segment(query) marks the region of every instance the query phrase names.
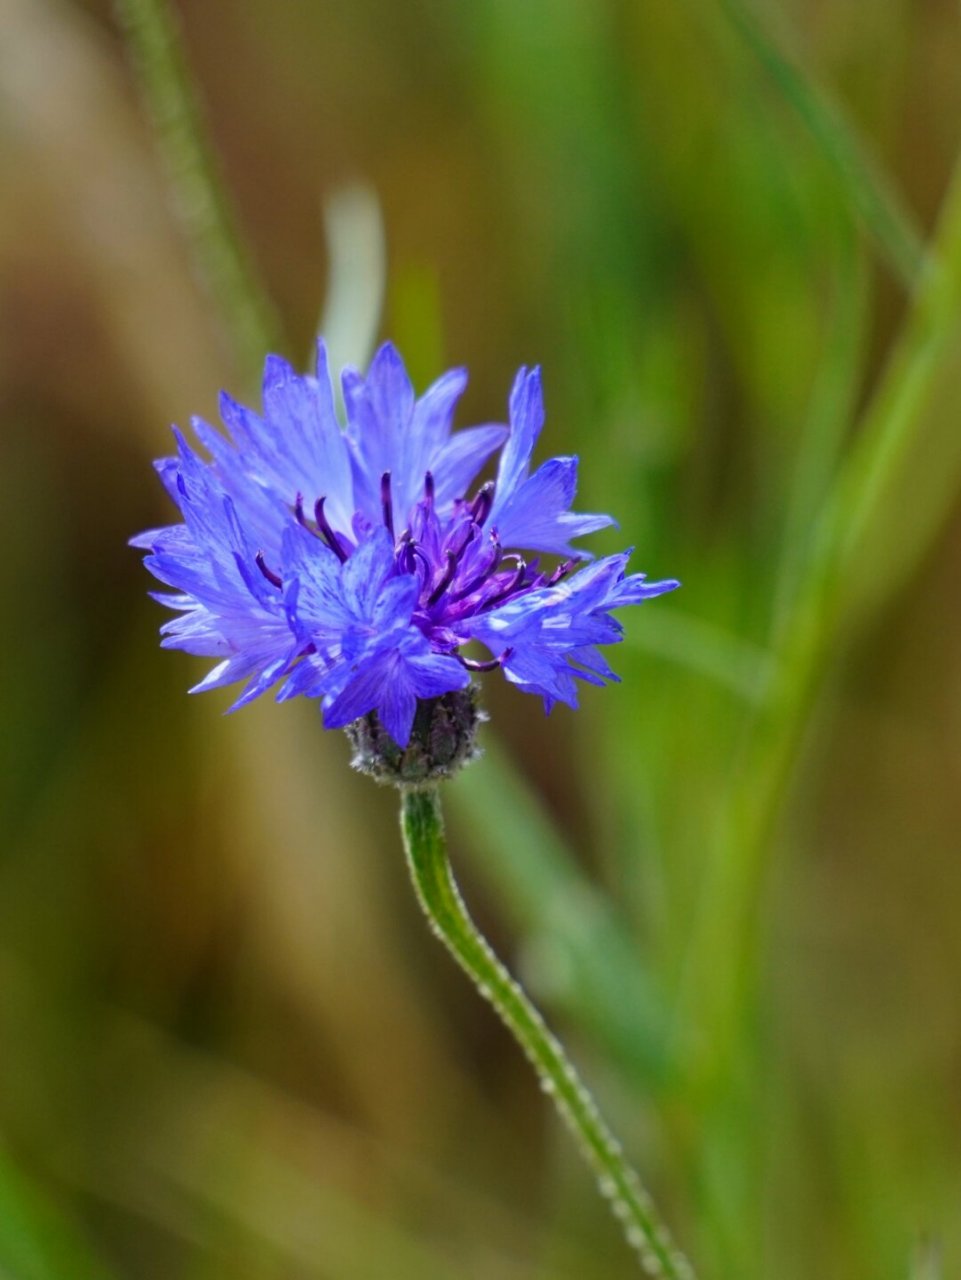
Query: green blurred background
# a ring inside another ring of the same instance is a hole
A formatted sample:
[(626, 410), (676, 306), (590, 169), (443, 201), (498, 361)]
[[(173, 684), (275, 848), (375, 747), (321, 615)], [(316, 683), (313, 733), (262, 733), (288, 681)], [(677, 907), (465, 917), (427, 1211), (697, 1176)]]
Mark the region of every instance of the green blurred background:
[[(561, 1031), (704, 1280), (932, 1280), (961, 1274), (961, 648), (959, 201), (938, 220), (961, 137), (961, 14), (952, 0), (768, 0), (452, 0), (180, 1), (184, 43), (222, 171), (295, 362), (304, 366), (321, 316), (342, 359), (364, 360), (375, 337), (398, 342), (420, 386), (456, 362), (472, 369), (462, 422), (500, 418), (518, 364), (543, 364), (548, 414), (544, 450), (581, 455), (581, 507), (617, 512), (622, 528), (594, 539), (598, 551), (636, 544), (635, 568), (683, 579), (684, 590), (627, 617), (619, 686), (552, 714), (487, 676), (486, 756), (447, 793), (452, 856), (478, 918)], [(225, 718), (228, 695), (185, 696), (204, 666), (156, 646), (161, 614), (128, 536), (172, 516), (148, 461), (169, 448), (168, 423), (214, 413), (219, 387), (256, 396), (251, 365), (191, 252), (132, 73), (108, 0), (0, 0), (0, 540), (4, 580), (0, 674), (0, 1275), (11, 1280), (591, 1280), (636, 1274), (635, 1262), (515, 1047), (425, 930), (404, 877), (393, 796), (349, 772), (346, 741), (322, 732), (315, 705), (262, 703)]]

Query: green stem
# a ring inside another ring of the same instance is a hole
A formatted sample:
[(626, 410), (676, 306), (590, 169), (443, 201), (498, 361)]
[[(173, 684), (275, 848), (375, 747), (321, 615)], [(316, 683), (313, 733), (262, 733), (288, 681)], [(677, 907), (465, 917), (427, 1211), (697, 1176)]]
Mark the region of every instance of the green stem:
[(401, 823), (407, 859), (416, 894), (432, 929), (516, 1038), (538, 1075), (542, 1088), (550, 1097), (598, 1175), (600, 1189), (623, 1226), (629, 1244), (635, 1248), (648, 1274), (668, 1280), (694, 1280), (691, 1266), (673, 1245), (651, 1202), (561, 1046), (518, 983), (511, 976), (473, 923), (459, 892), (447, 857), (440, 803), (436, 788), (402, 791)]
[(164, 0), (116, 0), (117, 15), (129, 42), (141, 88), (154, 127), (176, 205), (204, 282), (215, 302), (243, 373), (259, 369), (266, 351), (279, 349), (283, 343), (275, 313), (250, 261), (224, 191), (213, 153), (206, 139), (201, 116), (179, 44), (173, 16)]

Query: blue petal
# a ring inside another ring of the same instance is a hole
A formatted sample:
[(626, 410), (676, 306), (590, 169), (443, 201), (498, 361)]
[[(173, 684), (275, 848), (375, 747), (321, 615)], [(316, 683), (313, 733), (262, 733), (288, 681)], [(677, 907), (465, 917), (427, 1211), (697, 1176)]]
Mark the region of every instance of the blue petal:
[(414, 407), (414, 391), (400, 356), (391, 343), (385, 343), (374, 356), (366, 379), (355, 370), (346, 369), (341, 377), (348, 422), (347, 437), (350, 447), (356, 507), (373, 520), (379, 517), (381, 476), (401, 470), (402, 446)]
[(426, 461), (444, 446), (450, 436), (455, 408), (466, 387), (468, 380), (467, 369), (459, 368), (448, 371), (435, 381), (418, 400), (414, 407), (410, 425), (409, 450), (416, 460), (411, 467), (418, 488), (424, 476), (417, 474), (422, 462), (426, 467)]
[(423, 497), (426, 472), (432, 472), (437, 504), (446, 505), (461, 497), (488, 457), (506, 437), (505, 427), (487, 426), (451, 434), (454, 410), (468, 380), (465, 370), (451, 370), (440, 378), (417, 401), (403, 363), (393, 346), (387, 343), (377, 353), (366, 378), (354, 370), (346, 370), (342, 378), (348, 422), (347, 431), (353, 470), (357, 508), (368, 519), (378, 523), (381, 518), (381, 479), (389, 472), (394, 520), (397, 531), (408, 524), (415, 504)]
[(265, 367), (263, 390), (264, 412), (275, 453), (279, 450), (291, 465), (283, 470), (288, 481), (287, 502), (291, 503), (299, 491), (311, 502), (326, 497), (326, 513), (337, 530), (347, 529), (353, 510), (352, 480), (347, 443), (336, 417), (332, 392), (326, 366), (326, 353), (323, 347), (318, 347), (318, 377), (299, 376), (287, 362), (276, 356), (268, 357)]
[(344, 599), (340, 562), (334, 553), (310, 532), (295, 524), (285, 529), (282, 547), (282, 577), (285, 584), (284, 597), (285, 612), (292, 632), (304, 643), (319, 635), (330, 639), (351, 623), (352, 617)]
[(414, 390), (403, 361), (395, 346), (389, 340), (381, 346), (372, 360), (367, 377), (367, 389), (374, 412), (384, 422), (392, 421), (405, 425), (410, 419), (414, 406)]
[(523, 366), (517, 373), (511, 392), (509, 406), (510, 435), (501, 457), (496, 484), (492, 523), (497, 523), (500, 512), (529, 473), (530, 462), (536, 442), (544, 423), (544, 409), (542, 396), (540, 368), (536, 367), (529, 371)]
[(403, 660), (395, 660), (394, 668), (385, 682), (377, 707), (379, 718), (397, 745), (403, 748), (407, 747), (416, 712), (417, 698), (403, 668)]
[(570, 543), (570, 539), (614, 524), (613, 518), (603, 515), (574, 515), (568, 512), (576, 494), (577, 457), (553, 458), (544, 463), (534, 475), (523, 481), (510, 498), (490, 520), (496, 525), (503, 545), (564, 555), (576, 554)]
[[(441, 508), (467, 493), (471, 484), (486, 461), (502, 443), (507, 435), (507, 428), (497, 425), (487, 425), (461, 430), (454, 434), (446, 444), (430, 457), (424, 471), (431, 469), (434, 478), (436, 502)], [(413, 486), (415, 499), (420, 496), (423, 483), (423, 470)]]
[(341, 690), (336, 696), (324, 699), (324, 723), (327, 728), (342, 728), (374, 710), (385, 694), (385, 663), (390, 654), (377, 654), (365, 664), (355, 668)]
[(329, 692), (332, 684), (332, 666), (315, 655), (303, 655), (275, 696), (278, 702), (283, 702), (297, 696), (319, 697)]
[(361, 543), (343, 567), (345, 598), (357, 619), (372, 618), (377, 599), (386, 578), (394, 569), (393, 542), (385, 528), (381, 526), (374, 530), (369, 539)]
[[(467, 370), (455, 369), (444, 374), (417, 400), (392, 463), (393, 498), (401, 523), (405, 520), (412, 506), (422, 496), (426, 470), (434, 470), (435, 487), (438, 483), (439, 457), (450, 437), (455, 407), (466, 386)], [(461, 491), (451, 496), (463, 496)]]
[(674, 579), (648, 582), (643, 574), (634, 574), (624, 579), (615, 586), (609, 607), (619, 607), (623, 605), (636, 604), (674, 590), (680, 587), (680, 582)]
[(324, 702), (324, 721), (327, 728), (342, 727), (375, 710), (394, 741), (402, 748), (407, 746), (418, 699), (435, 697), (466, 686), (470, 679), (469, 673), (456, 660), (445, 655), (432, 654), (424, 637), (412, 629), (401, 637), (397, 645), (377, 649), (357, 666), (340, 692)]

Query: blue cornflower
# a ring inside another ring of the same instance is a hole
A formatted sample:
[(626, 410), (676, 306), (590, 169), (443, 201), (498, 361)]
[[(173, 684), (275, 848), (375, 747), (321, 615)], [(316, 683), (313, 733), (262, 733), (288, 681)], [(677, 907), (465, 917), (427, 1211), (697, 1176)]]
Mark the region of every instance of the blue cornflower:
[[(280, 701), (299, 694), (321, 698), (326, 728), (344, 727), (374, 712), (396, 745), (407, 747), (418, 704), (463, 690), (474, 672), (501, 667), (510, 682), (542, 697), (548, 711), (556, 701), (577, 705), (576, 678), (597, 685), (617, 678), (596, 647), (622, 638), (611, 610), (671, 591), (676, 581), (647, 582), (642, 574), (626, 575), (627, 552), (602, 559), (571, 573), (586, 554), (571, 543), (614, 522), (606, 515), (573, 513), (577, 458), (553, 458), (531, 472), (531, 459), (544, 419), (539, 369), (520, 369), (511, 392), (508, 427), (488, 424), (451, 433), (454, 410), (468, 379), (461, 369), (444, 374), (418, 399), (395, 347), (382, 345), (365, 376), (350, 368), (342, 374), (346, 427), (337, 418), (324, 343), (318, 343), (317, 376), (299, 376), (287, 362), (273, 355), (266, 360), (260, 416), (223, 394), (220, 409), (227, 436), (198, 419), (191, 426), (208, 457), (203, 459), (176, 430), (177, 455), (157, 462), (159, 473), (184, 522), (141, 534), (132, 543), (147, 550), (146, 566), (172, 592), (155, 596), (178, 614), (162, 627), (163, 645), (220, 660), (195, 690), (246, 681), (238, 707), (276, 685)], [(502, 445), (496, 476), (471, 491), (480, 470)], [(461, 651), (473, 641), (487, 648), (490, 660), (474, 660)], [(560, 562), (542, 566), (541, 555)]]

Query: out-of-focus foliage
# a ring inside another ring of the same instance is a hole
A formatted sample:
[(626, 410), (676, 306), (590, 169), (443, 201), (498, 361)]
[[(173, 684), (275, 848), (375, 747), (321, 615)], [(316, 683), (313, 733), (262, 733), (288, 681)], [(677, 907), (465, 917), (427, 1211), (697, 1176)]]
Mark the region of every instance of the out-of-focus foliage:
[[(480, 919), (561, 1028), (704, 1280), (889, 1280), (961, 1273), (961, 859), (961, 649), (958, 637), (961, 216), (945, 199), (961, 138), (961, 19), (954, 4), (723, 0), (498, 0), (180, 3), (185, 49), (221, 168), (295, 360), (304, 364), (321, 313), (346, 359), (369, 344), (384, 279), (382, 334), (396, 340), (422, 384), (453, 362), (471, 366), (465, 422), (499, 417), (517, 364), (544, 364), (551, 451), (581, 455), (582, 508), (616, 511), (622, 531), (596, 537), (597, 551), (636, 543), (636, 567), (683, 579), (683, 592), (636, 612), (615, 662), (625, 682), (545, 721), (533, 703), (488, 679), (489, 755), (449, 788), (454, 859)], [(200, 668), (156, 647), (159, 613), (127, 536), (170, 515), (148, 461), (168, 448), (167, 423), (214, 413), (218, 388), (251, 382), (190, 254), (107, 0), (0, 0), (0, 517), (5, 585), (0, 650), (0, 1273), (22, 1280), (371, 1280), (588, 1280), (634, 1274), (634, 1263), (509, 1041), (423, 929), (403, 874), (393, 797), (348, 772), (346, 742), (322, 733), (314, 707), (264, 703), (225, 719), (226, 696), (185, 697)]]

